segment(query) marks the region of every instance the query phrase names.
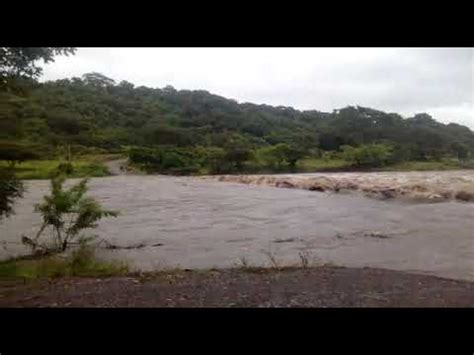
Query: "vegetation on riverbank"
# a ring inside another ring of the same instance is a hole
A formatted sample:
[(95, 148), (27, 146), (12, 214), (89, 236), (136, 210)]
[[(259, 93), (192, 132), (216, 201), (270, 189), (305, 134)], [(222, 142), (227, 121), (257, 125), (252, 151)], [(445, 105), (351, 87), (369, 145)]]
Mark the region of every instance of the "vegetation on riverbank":
[[(49, 179), (61, 163), (65, 161), (61, 159), (55, 159), (53, 160), (29, 160), (19, 164), (15, 164), (13, 169), (19, 179), (25, 180), (32, 179)], [(100, 159), (96, 159), (93, 157), (84, 156), (70, 162), (72, 165), (72, 170), (69, 177), (73, 178), (96, 177), (101, 177), (111, 175), (107, 167)], [(7, 161), (0, 161), (0, 167), (4, 167), (8, 166)]]
[(267, 164), (267, 157), (263, 158), (258, 151), (247, 160), (240, 163), (238, 167), (229, 160), (223, 152), (219, 157), (207, 158), (205, 149), (199, 147), (195, 149), (188, 149), (162, 148), (158, 149), (142, 148), (135, 148), (129, 151), (129, 157), (130, 167), (152, 173), (179, 175), (247, 174), (272, 174), (295, 173), (328, 172), (377, 171), (414, 171), (447, 170), (474, 169), (474, 161), (461, 161), (455, 158), (441, 158), (437, 160), (423, 161), (400, 161), (392, 158), (390, 154), (383, 152), (381, 156), (376, 155), (367, 157), (367, 162), (363, 160), (359, 161), (355, 158), (347, 157), (354, 152), (334, 152), (329, 154), (304, 156), (293, 165), (287, 164), (284, 160), (279, 164)]
[[(23, 83), (28, 95), (21, 96), (11, 92), (0, 94), (2, 109), (0, 117), (0, 160), (6, 143), (20, 143), (24, 152), (31, 147), (39, 158), (49, 161), (65, 146), (69, 146), (73, 156), (95, 153), (126, 153), (134, 165), (151, 172), (182, 175), (201, 174), (283, 172), (306, 172), (330, 169), (369, 169), (373, 168), (406, 169), (412, 166), (417, 169), (431, 164), (432, 168), (457, 168), (457, 164), (448, 164), (446, 159), (457, 159), (461, 166), (474, 158), (474, 133), (467, 127), (457, 124), (443, 124), (426, 114), (422, 113), (406, 118), (394, 113), (388, 113), (365, 107), (346, 107), (329, 113), (312, 110), (302, 111), (287, 107), (241, 103), (203, 91), (177, 90), (169, 86), (161, 89), (135, 86), (127, 81), (117, 82), (99, 73), (87, 73), (81, 77), (41, 83), (32, 80)], [(19, 171), (21, 177), (28, 178), (43, 178), (49, 170), (46, 163), (31, 163), (36, 165), (23, 167), (30, 171)], [(86, 166), (78, 161), (77, 176), (103, 176), (105, 171), (97, 166)]]
[(68, 255), (56, 255), (35, 257), (31, 256), (27, 257), (12, 259), (0, 262), (0, 279), (30, 279), (51, 278), (76, 276), (89, 277), (99, 277), (118, 276), (127, 274), (129, 270), (128, 266), (124, 263), (110, 262), (105, 262), (97, 259), (93, 247), (82, 246)]

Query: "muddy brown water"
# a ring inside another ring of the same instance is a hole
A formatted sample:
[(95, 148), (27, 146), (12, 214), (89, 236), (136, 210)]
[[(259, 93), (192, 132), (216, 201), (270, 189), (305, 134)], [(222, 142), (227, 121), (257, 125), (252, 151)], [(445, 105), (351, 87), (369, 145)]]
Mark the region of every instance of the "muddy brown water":
[[(352, 193), (339, 194), (211, 181), (188, 177), (136, 176), (129, 175), (90, 179), (91, 193), (108, 208), (121, 210), (119, 218), (108, 218), (101, 221), (98, 228), (89, 233), (96, 234), (114, 244), (124, 246), (140, 244), (160, 245), (128, 250), (100, 250), (99, 254), (103, 259), (126, 260), (134, 268), (145, 270), (176, 267), (191, 268), (230, 267), (246, 262), (252, 265), (272, 265), (271, 258), (280, 265), (301, 264), (301, 257), (308, 259), (309, 263), (332, 263), (338, 265), (360, 267), (366, 266), (408, 271), (474, 281), (474, 203), (451, 201), (436, 203), (418, 203), (395, 200), (380, 201)], [(0, 223), (1, 241), (8, 242), (0, 250), (0, 259), (27, 252), (18, 242), (22, 233), (32, 236), (40, 224), (40, 215), (33, 212), (33, 206), (49, 189), (49, 181), (27, 181), (28, 192), (16, 205), (17, 214)]]

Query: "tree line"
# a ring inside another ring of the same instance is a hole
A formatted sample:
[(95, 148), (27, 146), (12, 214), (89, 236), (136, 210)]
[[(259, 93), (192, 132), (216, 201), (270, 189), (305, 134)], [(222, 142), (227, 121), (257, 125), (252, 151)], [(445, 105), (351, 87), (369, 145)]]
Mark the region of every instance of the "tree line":
[[(13, 92), (1, 92), (0, 137), (4, 159), (16, 154), (35, 154), (39, 157), (52, 157), (67, 143), (75, 153), (129, 151), (131, 160), (156, 170), (174, 172), (191, 172), (205, 165), (212, 172), (238, 171), (244, 169), (247, 163), (253, 160), (272, 168), (293, 167), (304, 156), (321, 156), (328, 152), (338, 152), (356, 164), (374, 166), (403, 161), (438, 160), (445, 157), (454, 157), (464, 161), (474, 153), (474, 134), (469, 128), (455, 123), (442, 124), (424, 112), (405, 119), (400, 115), (358, 106), (350, 106), (329, 113), (314, 110), (302, 111), (287, 107), (242, 103), (203, 91), (177, 90), (170, 86), (160, 88), (138, 87), (127, 81), (116, 82), (100, 73), (87, 73), (82, 76), (40, 83), (32, 79), (23, 83), (28, 95), (20, 96)], [(356, 159), (354, 154), (371, 155), (372, 159)]]

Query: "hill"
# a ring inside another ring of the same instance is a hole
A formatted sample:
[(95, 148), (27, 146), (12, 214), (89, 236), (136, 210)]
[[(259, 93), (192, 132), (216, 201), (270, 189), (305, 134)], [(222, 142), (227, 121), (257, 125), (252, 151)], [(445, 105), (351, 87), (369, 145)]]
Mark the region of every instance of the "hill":
[[(73, 154), (129, 151), (135, 163), (157, 170), (191, 172), (203, 166), (218, 172), (244, 169), (252, 161), (275, 169), (287, 166), (294, 167), (299, 160), (306, 156), (334, 158), (338, 154), (357, 165), (380, 160), (374, 165), (382, 165), (405, 161), (419, 161), (438, 160), (449, 157), (465, 160), (474, 155), (474, 133), (467, 127), (453, 123), (443, 124), (423, 112), (407, 119), (395, 113), (388, 113), (365, 107), (347, 107), (331, 112), (321, 112), (316, 110), (302, 111), (287, 107), (242, 103), (203, 91), (176, 90), (172, 87), (159, 88), (137, 87), (125, 80), (119, 83), (98, 73), (89, 73), (80, 78), (66, 79), (43, 83), (30, 82), (26, 94), (3, 93), (0, 98), (0, 139), (2, 145), (13, 142), (29, 148), (42, 158), (50, 158), (59, 155), (65, 145), (69, 145)], [(380, 156), (381, 148), (386, 149), (384, 157)]]

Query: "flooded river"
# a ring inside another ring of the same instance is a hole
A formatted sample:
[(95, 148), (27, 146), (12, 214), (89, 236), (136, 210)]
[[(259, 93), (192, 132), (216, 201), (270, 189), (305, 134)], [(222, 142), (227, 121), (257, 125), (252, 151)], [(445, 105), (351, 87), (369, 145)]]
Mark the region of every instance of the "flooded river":
[[(100, 250), (100, 257), (128, 261), (132, 267), (147, 270), (178, 267), (189, 268), (229, 267), (247, 262), (252, 265), (269, 265), (276, 261), (279, 265), (299, 264), (304, 257), (311, 263), (330, 263), (347, 266), (366, 266), (416, 272), (474, 281), (474, 203), (455, 200), (431, 203), (395, 199), (381, 200), (368, 198), (355, 192), (332, 193), (225, 182), (188, 177), (142, 176), (113, 176), (90, 179), (91, 194), (96, 197), (108, 208), (120, 210), (121, 214), (118, 218), (105, 218), (93, 233), (119, 246), (129, 246), (141, 243), (149, 246), (140, 249), (122, 250)], [(40, 222), (40, 215), (33, 212), (33, 207), (49, 189), (49, 181), (27, 181), (28, 193), (16, 205), (17, 214), (0, 223), (0, 241), (7, 241), (4, 249), (0, 248), (0, 258), (25, 253), (23, 246), (14, 243), (19, 241), (21, 234), (33, 235)], [(465, 172), (471, 177), (474, 172)]]

